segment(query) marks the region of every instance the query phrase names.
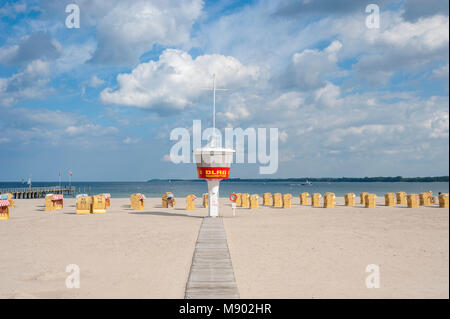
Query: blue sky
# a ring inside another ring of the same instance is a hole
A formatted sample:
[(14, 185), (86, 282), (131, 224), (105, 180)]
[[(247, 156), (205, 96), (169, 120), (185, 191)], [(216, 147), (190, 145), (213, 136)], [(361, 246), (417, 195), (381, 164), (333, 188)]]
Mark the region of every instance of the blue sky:
[[(59, 169), (67, 179), (69, 169), (73, 172), (73, 179), (83, 181), (141, 181), (153, 178), (195, 178), (195, 164), (173, 164), (166, 159), (174, 142), (169, 139), (170, 131), (177, 127), (191, 127), (194, 119), (202, 120), (203, 127), (210, 126), (211, 94), (201, 89), (211, 84), (210, 74), (217, 73), (217, 84), (231, 89), (217, 96), (218, 127), (275, 127), (279, 129), (279, 168), (276, 174), (268, 176), (260, 175), (256, 164), (234, 164), (231, 177), (254, 178), (269, 177), (410, 176), (449, 175), (449, 111), (448, 84), (449, 31), (448, 0), (377, 1), (380, 9), (380, 27), (372, 30), (366, 26), (366, 2), (349, 0), (297, 1), (291, 0), (269, 1), (138, 1), (118, 0), (72, 1), (0, 1), (0, 15), (0, 181), (17, 181), (32, 175), (34, 181), (57, 180)], [(71, 2), (80, 7), (80, 29), (67, 29), (65, 8)]]

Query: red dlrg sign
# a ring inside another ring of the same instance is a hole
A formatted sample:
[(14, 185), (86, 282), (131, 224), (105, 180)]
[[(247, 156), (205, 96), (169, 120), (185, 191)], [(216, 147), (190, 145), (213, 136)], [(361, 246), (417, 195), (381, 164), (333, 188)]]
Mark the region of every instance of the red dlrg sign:
[(228, 179), (229, 177), (230, 168), (228, 167), (197, 167), (198, 178), (207, 179)]

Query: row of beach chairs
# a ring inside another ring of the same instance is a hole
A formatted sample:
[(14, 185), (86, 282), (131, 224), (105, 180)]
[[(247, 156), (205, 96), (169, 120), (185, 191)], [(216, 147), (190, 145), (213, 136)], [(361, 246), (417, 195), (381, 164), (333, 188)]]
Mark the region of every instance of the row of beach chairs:
[[(420, 206), (429, 206), (437, 202), (431, 191), (419, 194), (407, 194), (403, 192), (385, 194), (385, 206), (405, 205), (409, 208), (416, 208)], [(300, 199), (300, 205), (310, 205), (314, 207), (334, 208), (336, 204), (336, 197), (334, 193), (328, 192), (323, 195), (319, 193), (310, 194), (305, 192), (299, 195)], [(271, 206), (281, 208), (292, 208), (292, 194), (270, 193), (264, 193), (262, 197), (263, 206)], [(244, 208), (255, 209), (259, 208), (259, 195), (255, 194), (251, 195), (247, 193), (234, 193), (236, 206)], [(367, 192), (360, 193), (360, 204), (367, 208), (376, 208), (376, 194), (372, 194)], [(131, 199), (133, 209), (144, 209), (144, 201), (145, 197), (141, 194), (132, 194)], [(162, 208), (175, 207), (175, 199), (172, 193), (168, 192), (162, 195)], [(344, 195), (345, 206), (356, 206), (355, 193), (348, 193)], [(186, 196), (186, 210), (191, 210), (195, 209), (195, 205), (196, 195), (192, 194)], [(448, 194), (440, 194), (438, 197), (438, 203), (440, 208), (449, 208)], [(208, 208), (208, 193), (202, 195), (202, 207)], [(137, 196), (141, 202), (137, 205), (133, 205), (133, 196)]]
[[(385, 201), (385, 206), (407, 205), (408, 208), (417, 208), (420, 206), (429, 206), (438, 204), (440, 208), (449, 208), (449, 198), (447, 193), (441, 194), (436, 198), (431, 191), (418, 194), (406, 194), (405, 192), (387, 193), (384, 195)], [(336, 204), (336, 197), (334, 193), (328, 192), (323, 195), (319, 193), (310, 194), (306, 192), (299, 194), (301, 205), (310, 205), (314, 207), (334, 208)], [(292, 194), (270, 193), (264, 193), (262, 197), (263, 206), (270, 206), (282, 208), (292, 208)], [(235, 203), (237, 207), (256, 209), (259, 207), (259, 195), (255, 194), (251, 195), (247, 193), (236, 193)], [(367, 208), (376, 208), (376, 194), (364, 192), (359, 195), (360, 199), (360, 204)], [(352, 193), (347, 193), (344, 197), (345, 206), (356, 206), (356, 194)], [(190, 210), (195, 208), (195, 199), (197, 198), (193, 193), (186, 197), (186, 209)], [(203, 194), (203, 207), (208, 208), (208, 193)], [(164, 204), (165, 199), (163, 194), (163, 207), (169, 207)]]
[[(405, 205), (409, 208), (416, 208), (420, 206), (429, 206), (436, 203), (436, 199), (433, 195), (431, 191), (419, 194), (406, 194), (405, 192), (391, 193), (385, 193), (385, 206)], [(88, 197), (84, 196), (77, 198), (77, 212), (84, 213), (97, 213), (105, 212), (106, 206), (110, 205), (110, 194), (102, 194)], [(328, 192), (323, 195), (319, 193), (310, 194), (306, 192), (299, 194), (301, 205), (310, 205), (314, 207), (334, 208), (336, 203), (336, 197), (334, 193)], [(270, 206), (282, 208), (292, 208), (292, 194), (270, 193), (264, 193), (262, 197), (263, 201), (263, 206)], [(259, 195), (255, 194), (251, 195), (247, 193), (236, 193), (235, 203), (237, 207), (253, 209), (259, 208)], [(145, 195), (140, 193), (134, 193), (130, 197), (131, 208), (135, 210), (145, 210)], [(360, 204), (367, 208), (376, 208), (376, 195), (366, 192), (360, 193)], [(175, 197), (171, 192), (167, 192), (162, 195), (162, 208), (175, 207)], [(448, 194), (440, 194), (438, 197), (438, 203), (440, 208), (449, 208), (449, 203)], [(186, 196), (186, 210), (191, 210), (195, 209), (195, 205), (196, 195), (192, 194)], [(348, 193), (344, 195), (345, 206), (356, 206), (355, 200), (356, 195), (353, 193)], [(202, 195), (202, 207), (208, 208), (208, 192)], [(102, 196), (105, 200), (105, 205), (103, 205)]]
[[(436, 204), (436, 197), (434, 197), (431, 191), (419, 194), (406, 194), (405, 192), (391, 193), (387, 193), (384, 195), (385, 201), (385, 206), (407, 205), (408, 208), (417, 208), (420, 206), (431, 206), (432, 204)], [(376, 208), (376, 194), (372, 194), (367, 192), (360, 193), (360, 204), (367, 208)], [(440, 194), (438, 197), (439, 208), (449, 208), (449, 199), (448, 194)], [(344, 195), (345, 206), (355, 206), (355, 201), (356, 195), (353, 193), (348, 193)], [(320, 202), (321, 194), (317, 193), (311, 195), (311, 205), (314, 207), (320, 207)], [(329, 208), (334, 207), (335, 202), (329, 199), (330, 194), (335, 198), (334, 194), (326, 193), (324, 197), (324, 207)], [(304, 193), (300, 194), (300, 205), (309, 205), (309, 193)]]
[[(110, 206), (110, 196), (109, 192), (104, 194), (101, 194), (90, 196), (86, 194), (78, 194), (76, 197), (76, 214), (93, 214), (106, 213), (106, 208)], [(62, 194), (54, 195), (50, 194), (45, 197), (45, 211), (59, 210), (64, 208), (64, 198)]]
[[(407, 205), (408, 208), (417, 208), (420, 206), (429, 206), (438, 204), (440, 208), (449, 208), (449, 197), (447, 193), (442, 193), (436, 198), (431, 191), (418, 194), (406, 194), (405, 192), (387, 193), (384, 195), (385, 201), (385, 206)], [(76, 214), (93, 214), (106, 213), (106, 208), (110, 206), (110, 193), (91, 196), (80, 194), (76, 196)], [(310, 194), (305, 192), (299, 195), (300, 199), (300, 205), (310, 205), (313, 207), (322, 207), (322, 201), (324, 208), (334, 208), (336, 203), (336, 195), (328, 192), (323, 195), (319, 193)], [(270, 193), (264, 193), (262, 197), (263, 206), (270, 206), (282, 208), (292, 208), (292, 194)], [(259, 208), (259, 195), (255, 194), (251, 195), (247, 193), (233, 193), (233, 199), (237, 207), (253, 209)], [(0, 194), (0, 220), (5, 220), (10, 218), (10, 210), (15, 204), (11, 194)], [(63, 202), (64, 198), (62, 194), (47, 194), (45, 198), (45, 211), (61, 210), (64, 206)], [(140, 193), (135, 193), (130, 196), (131, 208), (135, 210), (145, 210), (145, 195)], [(360, 194), (360, 204), (367, 208), (375, 208), (377, 195), (366, 192)], [(162, 195), (162, 208), (175, 207), (175, 198), (171, 192), (167, 192)], [(195, 209), (195, 201), (197, 198), (193, 193), (186, 197), (186, 210), (191, 210)], [(356, 205), (355, 201), (356, 195), (353, 193), (348, 193), (344, 195), (345, 205), (350, 207)], [(202, 207), (208, 208), (208, 193), (202, 195)]]
[[(406, 194), (405, 192), (389, 193), (384, 194), (385, 206), (407, 205), (408, 208), (417, 208), (420, 206), (429, 206), (433, 205), (438, 204), (440, 208), (449, 208), (449, 197), (447, 193), (440, 194), (437, 198), (433, 195), (432, 191), (428, 191), (420, 194)], [(376, 198), (376, 194), (370, 194), (366, 192), (360, 193), (360, 203), (366, 207), (375, 207), (374, 199)]]
[(87, 214), (99, 214), (106, 213), (106, 208), (111, 206), (111, 200), (110, 202), (111, 197), (109, 193), (100, 194), (91, 196), (85, 194), (81, 194), (77, 195), (76, 200), (76, 214), (82, 215)]
[[(76, 196), (76, 214), (91, 214), (106, 213), (106, 207), (110, 207), (110, 194), (102, 194), (91, 196), (86, 195), (88, 194), (80, 194)], [(62, 210), (64, 207), (64, 198), (63, 194), (47, 194), (45, 197), (45, 201), (44, 210), (49, 211)], [(10, 218), (10, 208), (15, 206), (14, 202), (12, 199), (12, 194), (0, 194), (0, 220), (5, 220)]]
[[(76, 214), (93, 214), (106, 213), (106, 208), (110, 206), (110, 197), (111, 197), (109, 193), (100, 194), (91, 196), (85, 194), (78, 194), (76, 197)], [(45, 197), (45, 211), (59, 210), (64, 208), (64, 198), (62, 194), (54, 195), (50, 194)]]

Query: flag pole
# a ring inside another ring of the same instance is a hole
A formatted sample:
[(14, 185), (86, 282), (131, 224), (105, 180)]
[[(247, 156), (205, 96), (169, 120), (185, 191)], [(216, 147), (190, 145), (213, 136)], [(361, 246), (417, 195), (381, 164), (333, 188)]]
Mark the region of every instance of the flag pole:
[(216, 88), (216, 76), (217, 75), (213, 74), (213, 89), (212, 87), (213, 95), (213, 105), (212, 114), (213, 134), (211, 144), (212, 147), (215, 147), (216, 131), (216, 91), (226, 91), (229, 89), (223, 88)]

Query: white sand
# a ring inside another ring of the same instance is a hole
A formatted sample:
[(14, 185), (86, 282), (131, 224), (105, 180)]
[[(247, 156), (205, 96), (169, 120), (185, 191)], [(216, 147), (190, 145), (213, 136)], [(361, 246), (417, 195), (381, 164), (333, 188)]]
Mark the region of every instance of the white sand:
[[(229, 199), (221, 199), (221, 210), (224, 214), (224, 221), (238, 288), (242, 298), (381, 298), (449, 298), (449, 210), (432, 207), (415, 209), (379, 207), (375, 209), (344, 208), (340, 197), (337, 208), (329, 209), (300, 206), (296, 197), (292, 209), (261, 208), (257, 210), (237, 209), (237, 217), (232, 217)], [(17, 200), (9, 221), (0, 221), (0, 233), (3, 242), (0, 255), (0, 298), (183, 298), (195, 244), (202, 217), (208, 213), (204, 208), (186, 212), (184, 199), (177, 199), (177, 209), (162, 209), (159, 199), (147, 199), (145, 211), (132, 211), (129, 207), (129, 199), (114, 199), (106, 214), (92, 215), (75, 215), (74, 199), (65, 199), (64, 211), (43, 212), (44, 199)], [(365, 288), (366, 264), (379, 264), (381, 272), (381, 289), (369, 289)], [(65, 271), (68, 264), (80, 265), (81, 289), (66, 289), (65, 281), (68, 275)]]
[[(293, 209), (262, 208), (254, 214), (248, 211), (239, 210), (238, 218), (225, 218), (224, 222), (236, 278), (241, 298), (449, 298), (449, 210), (430, 207), (411, 209), (400, 207), (385, 207), (383, 197), (377, 200), (378, 207), (374, 209), (367, 209), (360, 206), (351, 208), (343, 207), (343, 198), (338, 198), (336, 207), (332, 209), (314, 208), (299, 205), (299, 199), (295, 197)], [(368, 275), (365, 271), (368, 264), (376, 264), (380, 266), (380, 289), (367, 289), (365, 282)]]
[[(106, 214), (90, 215), (75, 215), (74, 199), (65, 199), (65, 207), (63, 211), (43, 212), (44, 199), (17, 200), (17, 207), (12, 209), (12, 218), (7, 221), (0, 221), (0, 232), (3, 242), (0, 257), (0, 298), (151, 298), (183, 298), (186, 279), (188, 275), (198, 231), (202, 220), (199, 213), (192, 213), (187, 216), (184, 210), (162, 209), (159, 199), (146, 199), (148, 209), (141, 211), (134, 211), (129, 208), (129, 199), (113, 199)], [(80, 289), (67, 289), (65, 283), (66, 277), (70, 274), (65, 272), (67, 264), (77, 264), (80, 268)]]

